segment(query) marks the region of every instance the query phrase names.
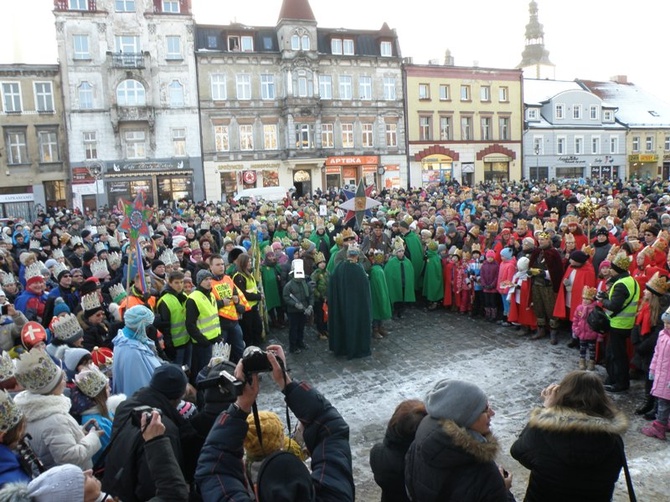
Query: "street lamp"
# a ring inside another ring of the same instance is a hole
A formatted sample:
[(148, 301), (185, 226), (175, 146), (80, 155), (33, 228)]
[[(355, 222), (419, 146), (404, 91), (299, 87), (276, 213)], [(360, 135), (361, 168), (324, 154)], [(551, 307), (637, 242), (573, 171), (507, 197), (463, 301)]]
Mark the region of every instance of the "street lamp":
[(534, 148), (534, 152), (536, 157), (536, 175), (538, 178), (537, 182), (538, 180), (539, 182), (539, 160), (540, 146), (539, 142), (535, 142)]
[(99, 191), (98, 182), (103, 178), (103, 174), (104, 168), (102, 164), (98, 162), (96, 162), (89, 165), (88, 169), (92, 177), (94, 177), (95, 181), (96, 208), (96, 212), (101, 206), (99, 198)]

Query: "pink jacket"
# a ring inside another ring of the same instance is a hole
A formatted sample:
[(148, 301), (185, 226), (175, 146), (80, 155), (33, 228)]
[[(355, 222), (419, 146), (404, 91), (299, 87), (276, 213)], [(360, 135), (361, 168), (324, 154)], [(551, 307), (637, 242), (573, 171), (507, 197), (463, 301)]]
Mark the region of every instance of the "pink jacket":
[(592, 330), (587, 321), (588, 316), (595, 307), (595, 303), (592, 303), (588, 305), (580, 304), (575, 308), (574, 317), (572, 324), (572, 330), (573, 336), (577, 338), (581, 341), (589, 341), (598, 339), (599, 335), (596, 331)]
[(654, 397), (670, 400), (670, 388), (667, 387), (670, 385), (670, 333), (667, 329), (663, 329), (659, 334), (654, 353), (650, 367), (650, 374), (654, 375), (653, 385), (651, 393)]
[(502, 287), (499, 285), (503, 282), (510, 282), (517, 270), (517, 262), (515, 257), (509, 260), (503, 260), (500, 264), (499, 268), (497, 290), (502, 295), (507, 295), (509, 287)]

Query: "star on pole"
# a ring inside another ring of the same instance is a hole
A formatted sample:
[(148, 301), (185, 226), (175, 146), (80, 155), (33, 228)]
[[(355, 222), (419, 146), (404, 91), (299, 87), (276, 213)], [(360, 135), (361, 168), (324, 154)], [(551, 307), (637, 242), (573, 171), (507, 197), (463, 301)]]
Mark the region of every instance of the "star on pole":
[(119, 228), (125, 230), (128, 234), (130, 242), (136, 241), (140, 236), (150, 237), (147, 222), (151, 219), (152, 210), (145, 207), (144, 200), (144, 194), (141, 190), (137, 195), (133, 203), (124, 201), (124, 212), (125, 216)]
[(374, 189), (374, 185), (370, 185), (366, 189), (362, 177), (357, 187), (356, 192), (350, 192), (345, 190), (345, 196), (349, 199), (340, 205), (340, 209), (348, 210), (343, 220), (345, 224), (350, 220), (355, 217), (356, 221), (356, 229), (360, 229), (364, 216), (372, 217), (371, 209), (381, 204), (380, 202), (369, 197), (371, 193)]

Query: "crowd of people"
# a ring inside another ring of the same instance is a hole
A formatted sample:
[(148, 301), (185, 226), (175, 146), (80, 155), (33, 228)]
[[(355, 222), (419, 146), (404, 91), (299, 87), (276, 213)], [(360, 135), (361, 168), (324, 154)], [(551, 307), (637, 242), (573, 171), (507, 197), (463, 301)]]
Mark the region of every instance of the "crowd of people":
[[(408, 309), (475, 317), (510, 330), (532, 343), (558, 344), (563, 336), (575, 350), (575, 373), (546, 391), (545, 408), (535, 412), (511, 452), (532, 473), (526, 500), (566, 500), (572, 492), (587, 500), (608, 500), (622, 464), (616, 456), (627, 421), (604, 393), (627, 392), (632, 378), (645, 380), (645, 395), (637, 412), (651, 421), (642, 434), (665, 440), (670, 412), (670, 195), (667, 182), (657, 180), (569, 185), (557, 183), (490, 183), (466, 188), (455, 183), (414, 190), (384, 190), (374, 196), (378, 204), (366, 214), (360, 227), (341, 206), (345, 194), (332, 191), (308, 197), (288, 197), (282, 202), (181, 203), (151, 212), (147, 234), (131, 242), (125, 214), (116, 209), (88, 213), (52, 208), (31, 221), (13, 220), (0, 230), (0, 350), (0, 466), (0, 483), (40, 501), (46, 487), (79, 468), (72, 490), (81, 488), (81, 500), (97, 500), (103, 492), (124, 501), (176, 496), (217, 500), (235, 499), (293, 500), (263, 493), (261, 478), (276, 486), (281, 469), (295, 469), (296, 481), (285, 493), (308, 493), (301, 500), (351, 500), (354, 493), (347, 425), (334, 407), (309, 385), (290, 382), (282, 347), (267, 346), (267, 366), (300, 424), (295, 434), (285, 438), (279, 417), (251, 412), (258, 390), (255, 372), (244, 371), (245, 354), (262, 345), (272, 332), (288, 328), (288, 354), (299, 354), (315, 344), (327, 344), (335, 357), (368, 357), (377, 341), (392, 336), (389, 319), (403, 320)], [(489, 430), (493, 412), (482, 390), (464, 381), (439, 381), (423, 401), (401, 402), (389, 425), (385, 442), (372, 451), (372, 468), (387, 500), (508, 500), (512, 476), (494, 463), (499, 446)], [(598, 446), (607, 461), (595, 486), (590, 486), (557, 445), (553, 432), (565, 434), (583, 449)], [(595, 372), (597, 364), (604, 364), (608, 378), (602, 383)], [(249, 435), (255, 432), (260, 449), (251, 455)], [(298, 466), (284, 456), (273, 457), (276, 451), (290, 451)], [(591, 321), (599, 315), (608, 321), (604, 330)], [(595, 430), (604, 438), (581, 441)], [(312, 474), (299, 467), (310, 457)], [(243, 383), (231, 389), (226, 381)]]

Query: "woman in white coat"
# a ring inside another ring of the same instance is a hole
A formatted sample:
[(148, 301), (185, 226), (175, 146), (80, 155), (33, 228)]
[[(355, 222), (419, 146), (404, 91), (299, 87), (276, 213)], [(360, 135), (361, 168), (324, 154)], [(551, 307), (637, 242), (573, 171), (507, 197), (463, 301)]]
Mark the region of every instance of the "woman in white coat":
[(66, 381), (64, 372), (52, 360), (47, 353), (39, 349), (34, 349), (23, 354), (17, 363), (15, 375), (18, 382), (26, 389), (15, 397), (15, 402), (23, 412), (27, 420), (27, 432), (32, 437), (30, 444), (35, 453), (47, 469), (56, 465), (73, 464), (84, 470), (93, 468), (92, 457), (101, 447), (100, 436), (104, 432), (93, 427), (87, 433), (69, 413), (71, 403), (69, 398), (63, 395)]

